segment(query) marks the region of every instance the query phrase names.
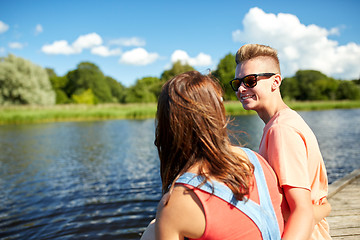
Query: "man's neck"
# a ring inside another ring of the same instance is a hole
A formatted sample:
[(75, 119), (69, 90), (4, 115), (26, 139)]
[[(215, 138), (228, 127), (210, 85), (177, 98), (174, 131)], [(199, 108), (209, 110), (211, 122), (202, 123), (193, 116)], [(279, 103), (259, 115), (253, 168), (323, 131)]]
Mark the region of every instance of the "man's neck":
[(283, 101), (281, 98), (277, 101), (276, 101), (270, 106), (261, 110), (257, 111), (258, 116), (262, 119), (262, 120), (266, 125), (270, 120), (271, 118), (279, 112), (284, 109), (289, 108)]

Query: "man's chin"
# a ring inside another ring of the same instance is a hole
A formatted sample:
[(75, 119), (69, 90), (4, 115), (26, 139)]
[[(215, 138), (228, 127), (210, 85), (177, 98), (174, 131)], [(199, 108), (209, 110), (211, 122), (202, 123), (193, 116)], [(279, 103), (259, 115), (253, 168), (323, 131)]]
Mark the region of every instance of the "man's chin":
[(247, 104), (242, 103), (243, 108), (246, 110), (254, 110)]

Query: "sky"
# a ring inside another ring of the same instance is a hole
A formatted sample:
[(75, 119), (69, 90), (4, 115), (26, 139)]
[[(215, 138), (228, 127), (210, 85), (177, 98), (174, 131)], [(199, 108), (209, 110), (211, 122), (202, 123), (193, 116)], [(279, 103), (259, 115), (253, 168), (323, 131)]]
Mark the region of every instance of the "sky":
[(136, 80), (146, 77), (160, 77), (164, 71), (171, 68), (173, 62), (178, 61), (189, 64), (202, 73), (207, 73), (208, 69), (215, 70), (220, 60), (230, 53), (234, 54), (243, 44), (256, 43), (268, 45), (278, 50), (283, 77), (291, 77), (300, 69), (318, 70), (331, 77), (349, 80), (360, 78), (360, 0), (305, 0), (299, 1), (277, 0), (270, 1), (260, 0), (215, 1), (211, 0), (200, 1), (147, 1), (143, 0), (131, 1), (109, 0), (0, 0), (0, 57), (5, 57), (11, 54), (28, 60), (44, 68), (52, 68), (58, 76), (62, 76), (75, 69), (79, 63), (86, 61), (96, 64), (104, 74), (113, 78), (128, 87), (135, 84)]

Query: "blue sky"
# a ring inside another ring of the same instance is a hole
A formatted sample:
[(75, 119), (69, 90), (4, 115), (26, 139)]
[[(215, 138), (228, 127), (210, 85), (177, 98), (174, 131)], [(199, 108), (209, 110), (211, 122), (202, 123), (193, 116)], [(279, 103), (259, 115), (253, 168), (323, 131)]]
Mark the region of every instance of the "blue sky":
[(10, 53), (28, 60), (43, 67), (53, 68), (59, 77), (74, 69), (81, 61), (88, 61), (97, 65), (106, 76), (110, 76), (127, 86), (133, 85), (137, 79), (148, 76), (160, 77), (161, 73), (171, 67), (173, 61), (180, 60), (194, 66), (200, 72), (207, 72), (208, 68), (215, 69), (220, 60), (228, 53), (235, 53), (244, 43), (259, 43), (269, 45), (278, 49), (283, 76), (293, 76), (298, 69), (315, 69), (338, 79), (358, 79), (360, 75), (360, 1), (356, 0), (282, 1), (259, 1), (255, 0), (221, 1), (160, 1), (68, 0), (11, 0), (0, 0), (0, 56), (6, 56)]

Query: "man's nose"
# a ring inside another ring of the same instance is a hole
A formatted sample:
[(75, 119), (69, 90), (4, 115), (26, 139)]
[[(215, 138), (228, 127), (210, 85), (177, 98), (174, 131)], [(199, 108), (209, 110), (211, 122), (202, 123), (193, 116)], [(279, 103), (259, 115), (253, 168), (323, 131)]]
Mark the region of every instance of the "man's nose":
[(240, 87), (239, 85), (238, 91), (242, 92), (243, 91), (247, 89), (247, 88), (244, 84), (244, 82), (241, 82)]

